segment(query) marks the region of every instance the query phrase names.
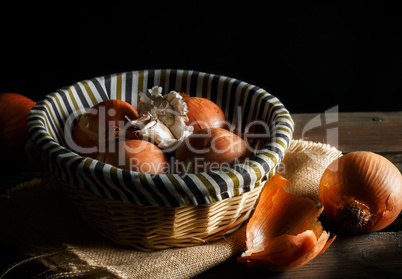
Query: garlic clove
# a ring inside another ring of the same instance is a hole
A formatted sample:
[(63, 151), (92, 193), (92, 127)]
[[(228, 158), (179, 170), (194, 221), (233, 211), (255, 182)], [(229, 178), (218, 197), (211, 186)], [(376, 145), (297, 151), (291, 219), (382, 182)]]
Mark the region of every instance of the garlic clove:
[(185, 119), (183, 117), (176, 115), (174, 118), (174, 124), (169, 126), (168, 126), (171, 132), (175, 137), (177, 140), (182, 141), (193, 133), (193, 129), (195, 129), (191, 126), (187, 126), (185, 123)]
[(158, 121), (153, 121), (147, 124), (139, 133), (144, 137), (150, 138), (156, 143), (159, 148), (167, 148), (173, 145), (177, 142), (177, 140), (171, 132), (166, 125), (165, 125), (160, 121), (156, 120)]
[(178, 93), (174, 91), (171, 91), (166, 97), (171, 106), (173, 107), (176, 112), (182, 116), (186, 118), (187, 118), (186, 121), (188, 121), (187, 114), (188, 113), (188, 109), (187, 105), (182, 96)]

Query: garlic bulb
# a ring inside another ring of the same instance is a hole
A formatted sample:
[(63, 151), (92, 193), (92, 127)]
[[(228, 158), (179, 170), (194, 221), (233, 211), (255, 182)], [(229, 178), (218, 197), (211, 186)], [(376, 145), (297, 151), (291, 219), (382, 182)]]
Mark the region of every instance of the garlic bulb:
[(183, 98), (179, 93), (172, 91), (168, 94), (162, 96), (162, 87), (155, 86), (146, 93), (140, 93), (140, 102), (138, 108), (140, 117), (130, 123), (137, 129), (137, 133), (142, 136), (152, 139), (158, 146), (166, 151), (173, 150), (186, 138), (192, 134), (194, 128), (185, 124), (188, 119), (187, 115), (188, 111), (186, 103)]

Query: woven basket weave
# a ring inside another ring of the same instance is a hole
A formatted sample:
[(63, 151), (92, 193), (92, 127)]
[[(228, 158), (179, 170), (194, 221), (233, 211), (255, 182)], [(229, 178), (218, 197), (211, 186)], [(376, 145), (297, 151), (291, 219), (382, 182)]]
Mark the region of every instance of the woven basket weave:
[[(236, 79), (218, 75), (186, 70), (162, 69), (128, 72), (99, 77), (79, 82), (48, 95), (34, 106), (28, 118), (28, 124), (32, 141), (38, 149), (47, 169), (58, 179), (84, 218), (99, 232), (116, 242), (145, 250), (190, 246), (215, 240), (233, 231), (248, 218), (261, 190), (263, 181), (274, 175), (291, 141), (293, 132), (293, 121), (289, 113), (278, 99), (261, 88)], [(194, 174), (161, 174), (153, 175), (123, 170), (87, 157), (82, 157), (71, 149), (71, 131), (79, 116), (92, 106), (104, 100), (117, 99), (128, 102), (137, 107), (140, 93), (156, 85), (161, 86), (166, 94), (172, 90), (210, 99), (221, 107), (229, 121), (242, 131), (251, 120), (256, 118), (265, 122), (270, 130), (270, 136), (264, 139), (255, 155), (245, 162), (221, 170)]]
[(194, 206), (171, 207), (151, 206), (139, 206), (99, 197), (87, 191), (62, 182), (63, 188), (85, 221), (93, 227), (97, 232), (118, 244), (127, 245), (143, 251), (179, 247), (186, 247), (208, 243), (220, 239), (225, 235), (229, 234), (236, 230), (242, 223), (248, 219), (263, 187), (257, 187), (251, 191), (235, 197), (210, 204)]

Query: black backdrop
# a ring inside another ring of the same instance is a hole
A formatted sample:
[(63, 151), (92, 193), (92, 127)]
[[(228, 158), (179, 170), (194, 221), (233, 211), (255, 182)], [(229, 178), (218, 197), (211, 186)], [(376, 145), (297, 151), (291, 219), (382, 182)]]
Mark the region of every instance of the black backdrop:
[(1, 56), (0, 92), (14, 92), (26, 95), (37, 101), (45, 95), (59, 88), (80, 80), (111, 73), (143, 69), (166, 68), (179, 68), (210, 72), (237, 78), (264, 88), (280, 99), (291, 112), (322, 112), (339, 104), (339, 111), (393, 111), (402, 109), (402, 104), (396, 99), (402, 88), (402, 56), (401, 9), (367, 1), (351, 1), (347, 4), (297, 5), (258, 1), (258, 5), (245, 1), (218, 6), (217, 2), (189, 1), (182, 8), (167, 1), (160, 5), (153, 2), (139, 5), (137, 1), (125, 2), (116, 1), (92, 6), (58, 4), (54, 6), (33, 4), (3, 7), (0, 12)]

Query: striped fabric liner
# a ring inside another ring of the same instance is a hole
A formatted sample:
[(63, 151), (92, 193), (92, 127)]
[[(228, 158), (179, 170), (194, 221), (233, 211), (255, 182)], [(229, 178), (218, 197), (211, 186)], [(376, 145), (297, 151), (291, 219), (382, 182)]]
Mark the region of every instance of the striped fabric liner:
[[(233, 78), (189, 70), (158, 69), (128, 72), (99, 77), (79, 82), (48, 95), (34, 106), (30, 113), (28, 120), (31, 138), (40, 151), (42, 158), (50, 172), (63, 181), (107, 198), (140, 205), (177, 206), (208, 204), (248, 192), (260, 185), (261, 180), (274, 175), (292, 138), (293, 132), (293, 119), (278, 99), (261, 88)], [(164, 94), (174, 90), (178, 92), (185, 92), (190, 95), (208, 98), (220, 106), (231, 123), (243, 129), (255, 117), (269, 124), (271, 136), (263, 145), (257, 154), (245, 162), (220, 171), (192, 174), (166, 174), (152, 175), (122, 170), (90, 158), (80, 156), (67, 148), (72, 127), (85, 110), (102, 101), (110, 99), (121, 99), (137, 107), (140, 93), (156, 85), (161, 86)]]

